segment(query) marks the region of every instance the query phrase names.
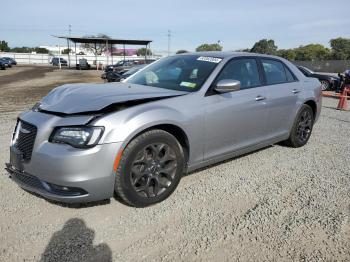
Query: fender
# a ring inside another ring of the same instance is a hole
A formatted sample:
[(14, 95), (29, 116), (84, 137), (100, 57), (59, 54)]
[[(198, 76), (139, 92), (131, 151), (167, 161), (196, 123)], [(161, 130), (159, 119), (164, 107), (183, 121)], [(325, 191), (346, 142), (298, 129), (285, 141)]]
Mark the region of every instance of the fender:
[[(204, 115), (201, 109), (192, 114), (188, 114), (180, 108), (178, 110), (163, 104), (165, 100), (162, 100), (140, 105), (106, 115), (91, 123), (96, 126), (105, 126), (105, 132), (100, 140), (100, 144), (117, 143), (122, 143), (120, 148), (125, 148), (130, 141), (138, 134), (154, 126), (169, 124), (176, 126), (182, 130), (187, 135), (189, 146), (191, 149), (189, 159), (193, 161), (201, 161), (203, 156), (203, 142), (204, 132), (203, 127), (204, 119)], [(170, 104), (178, 104), (177, 97), (166, 100)]]

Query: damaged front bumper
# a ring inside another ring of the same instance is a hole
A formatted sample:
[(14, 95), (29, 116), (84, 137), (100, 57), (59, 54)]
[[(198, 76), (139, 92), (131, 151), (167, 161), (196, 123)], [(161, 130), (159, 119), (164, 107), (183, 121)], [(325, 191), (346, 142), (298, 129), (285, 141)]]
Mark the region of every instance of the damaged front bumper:
[(78, 149), (65, 144), (57, 144), (49, 142), (48, 139), (55, 126), (81, 124), (85, 124), (91, 119), (87, 116), (81, 117), (68, 117), (64, 118), (37, 112), (30, 111), (20, 115), (20, 120), (31, 124), (37, 127), (37, 131), (31, 157), (30, 159), (23, 159), (22, 155), (13, 145), (10, 149), (10, 163), (7, 163), (5, 168), (13, 180), (21, 187), (49, 199), (61, 202), (72, 203), (91, 202), (111, 198), (114, 192), (114, 175), (113, 166), (116, 155), (120, 149), (121, 143), (116, 143), (100, 144), (88, 149)]

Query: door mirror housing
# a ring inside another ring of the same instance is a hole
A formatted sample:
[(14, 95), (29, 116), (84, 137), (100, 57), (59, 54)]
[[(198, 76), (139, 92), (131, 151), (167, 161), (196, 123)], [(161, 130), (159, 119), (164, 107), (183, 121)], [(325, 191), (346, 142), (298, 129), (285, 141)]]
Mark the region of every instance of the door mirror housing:
[(214, 90), (219, 93), (224, 93), (236, 91), (240, 90), (241, 86), (241, 82), (237, 80), (228, 79), (225, 79), (221, 80), (215, 85)]

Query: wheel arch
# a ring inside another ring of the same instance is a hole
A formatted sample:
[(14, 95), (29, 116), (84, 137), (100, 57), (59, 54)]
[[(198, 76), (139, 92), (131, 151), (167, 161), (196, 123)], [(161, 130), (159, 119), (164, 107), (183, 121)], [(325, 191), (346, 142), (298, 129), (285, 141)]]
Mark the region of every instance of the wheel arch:
[(317, 105), (315, 101), (313, 100), (308, 100), (303, 103), (305, 104), (311, 107), (311, 108), (313, 112), (314, 119), (316, 118), (317, 112)]
[(123, 144), (123, 149), (127, 147), (128, 144), (138, 136), (142, 134), (151, 130), (157, 129), (165, 131), (173, 135), (177, 140), (180, 144), (184, 152), (185, 162), (185, 168), (187, 168), (187, 164), (189, 159), (190, 151), (190, 145), (188, 137), (186, 133), (182, 128), (175, 124), (165, 123), (161, 123), (163, 124), (157, 124), (150, 126), (138, 131), (138, 132), (128, 139), (124, 145)]

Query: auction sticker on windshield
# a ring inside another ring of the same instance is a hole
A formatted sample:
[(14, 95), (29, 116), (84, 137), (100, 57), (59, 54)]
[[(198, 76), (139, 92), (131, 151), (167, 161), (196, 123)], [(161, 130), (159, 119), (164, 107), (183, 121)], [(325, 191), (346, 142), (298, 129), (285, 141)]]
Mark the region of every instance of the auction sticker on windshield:
[(220, 58), (212, 57), (208, 57), (200, 56), (202, 57), (198, 57), (197, 60), (200, 61), (204, 61), (208, 62), (217, 63), (221, 62), (223, 60)]

